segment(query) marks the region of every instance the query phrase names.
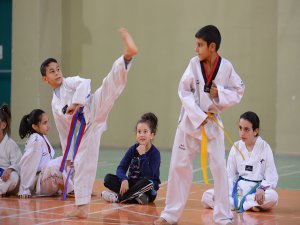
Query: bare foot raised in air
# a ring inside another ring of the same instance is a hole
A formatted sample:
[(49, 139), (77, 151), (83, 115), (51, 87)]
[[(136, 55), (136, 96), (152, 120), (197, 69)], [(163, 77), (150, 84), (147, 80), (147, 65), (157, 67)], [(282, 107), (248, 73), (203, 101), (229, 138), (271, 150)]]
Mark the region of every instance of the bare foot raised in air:
[(86, 219), (88, 216), (88, 205), (86, 204), (84, 205), (76, 205), (71, 212), (67, 213), (66, 216), (69, 217), (78, 217), (76, 218)]
[(138, 52), (138, 48), (137, 48), (133, 39), (127, 30), (128, 29), (122, 28), (121, 27), (119, 31), (121, 36), (121, 37), (124, 43), (124, 58), (127, 60), (131, 60), (133, 56), (135, 56)]

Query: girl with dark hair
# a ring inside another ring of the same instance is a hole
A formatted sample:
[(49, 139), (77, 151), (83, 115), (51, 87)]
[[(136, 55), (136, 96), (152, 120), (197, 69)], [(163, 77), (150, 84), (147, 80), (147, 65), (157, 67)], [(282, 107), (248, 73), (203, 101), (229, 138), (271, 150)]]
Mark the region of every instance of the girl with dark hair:
[(159, 150), (152, 144), (153, 139), (156, 133), (158, 120), (156, 116), (152, 113), (145, 113), (137, 123), (135, 129), (137, 143), (130, 147), (121, 161), (116, 171), (116, 175), (111, 174), (107, 174), (104, 179), (104, 186), (111, 190), (113, 192), (107, 191), (103, 191), (101, 195), (103, 199), (109, 202), (118, 202), (123, 203), (128, 202), (133, 203), (146, 204), (155, 200), (160, 182), (160, 171), (159, 171), (161, 159)]
[[(51, 195), (58, 194), (63, 189), (65, 180), (67, 175), (65, 171), (62, 174), (59, 169), (62, 157), (60, 157), (53, 159), (55, 153), (54, 150), (46, 136), (50, 128), (48, 117), (44, 111), (40, 109), (35, 109), (29, 114), (24, 116), (21, 121), (19, 130), (19, 134), (22, 139), (28, 137), (24, 152), (19, 164), (20, 181), (19, 196), (21, 198), (30, 198), (33, 194), (38, 195)], [(69, 178), (68, 190), (72, 192), (73, 188), (72, 181)]]
[(10, 133), (11, 119), (11, 113), (7, 104), (3, 104), (0, 108), (0, 197), (5, 195), (12, 194), (16, 194), (18, 189), (19, 176), (15, 169), (16, 164), (20, 161), (22, 154), (20, 149), (16, 142), (9, 137)]
[[(229, 184), (231, 208), (238, 212), (242, 212), (246, 210), (259, 211), (264, 210), (264, 211), (272, 209), (278, 202), (278, 195), (275, 190), (278, 180), (278, 176), (272, 151), (268, 143), (259, 136), (260, 122), (259, 118), (256, 113), (249, 111), (242, 114), (239, 121), (239, 131), (240, 141), (235, 142), (235, 146), (241, 151), (245, 157), (245, 160), (242, 159), (240, 154), (236, 151), (234, 145), (231, 149), (227, 163), (227, 169), (229, 180)], [(212, 188), (203, 193), (202, 202), (203, 206), (207, 208), (214, 208), (214, 203), (213, 198), (214, 192)]]

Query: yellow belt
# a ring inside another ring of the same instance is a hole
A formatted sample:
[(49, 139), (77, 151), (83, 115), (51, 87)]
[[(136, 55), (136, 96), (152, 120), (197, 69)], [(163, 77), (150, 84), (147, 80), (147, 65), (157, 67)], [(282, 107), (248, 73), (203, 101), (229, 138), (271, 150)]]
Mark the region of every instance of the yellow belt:
[[(202, 134), (201, 147), (200, 151), (201, 150), (200, 158), (202, 171), (203, 175), (204, 182), (205, 184), (209, 184), (208, 180), (207, 171), (207, 137), (204, 125), (202, 128)], [(238, 148), (234, 143), (226, 131), (217, 120), (211, 113), (207, 112), (208, 117), (214, 121), (218, 126), (218, 127), (222, 129), (226, 138), (232, 146), (236, 147), (235, 148), (240, 154), (243, 160), (245, 160), (245, 158), (241, 151)]]

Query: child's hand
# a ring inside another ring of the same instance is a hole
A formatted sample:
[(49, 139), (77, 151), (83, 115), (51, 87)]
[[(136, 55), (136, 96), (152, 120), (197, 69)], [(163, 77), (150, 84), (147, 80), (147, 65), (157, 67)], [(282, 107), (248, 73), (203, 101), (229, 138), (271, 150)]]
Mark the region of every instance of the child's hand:
[(80, 105), (78, 104), (73, 104), (69, 106), (66, 111), (66, 114), (71, 115), (72, 115), (78, 111), (80, 107)]
[(217, 85), (216, 85), (214, 80), (213, 79), (212, 84), (210, 91), (210, 97), (213, 98), (218, 98), (218, 90)]
[(122, 181), (120, 189), (120, 195), (123, 196), (123, 194), (124, 194), (128, 191), (129, 187), (128, 180), (126, 180), (126, 179)]
[(205, 126), (208, 122), (209, 117), (205, 117), (207, 118), (202, 122), (201, 126)]
[(140, 144), (137, 148), (138, 153), (141, 155), (145, 154), (146, 152), (146, 145)]
[(255, 199), (259, 205), (262, 205), (264, 203), (265, 197), (265, 191), (262, 189), (257, 189), (255, 196)]
[(1, 177), (4, 182), (5, 182), (9, 179), (10, 175), (13, 170), (10, 168), (7, 169), (3, 172), (2, 177)]
[(71, 160), (67, 160), (66, 163), (66, 164), (65, 168), (66, 172), (70, 172), (68, 171), (74, 166), (72, 161)]

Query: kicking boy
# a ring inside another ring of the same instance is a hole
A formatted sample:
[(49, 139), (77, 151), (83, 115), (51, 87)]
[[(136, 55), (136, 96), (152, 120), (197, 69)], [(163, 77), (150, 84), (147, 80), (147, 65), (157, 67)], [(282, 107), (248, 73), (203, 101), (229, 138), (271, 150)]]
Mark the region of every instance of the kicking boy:
[(73, 114), (78, 111), (80, 107), (84, 107), (83, 111), (86, 124), (86, 128), (74, 162), (75, 173), (74, 177), (75, 207), (68, 215), (74, 217), (87, 218), (88, 214), (88, 204), (91, 199), (92, 190), (96, 175), (101, 134), (106, 130), (108, 115), (114, 103), (125, 87), (127, 79), (127, 75), (131, 65), (131, 58), (137, 54), (138, 50), (131, 36), (125, 28), (120, 28), (120, 34), (124, 44), (125, 49), (123, 55), (115, 61), (109, 74), (105, 77), (101, 86), (97, 89), (95, 93), (90, 95), (90, 80), (81, 78), (77, 76), (73, 77), (63, 78), (59, 65), (55, 59), (51, 58), (44, 61), (41, 65), (42, 80), (50, 85), (53, 89), (52, 109), (55, 123), (59, 133), (62, 149), (65, 150), (67, 142), (68, 134)]
[(224, 109), (232, 106), (240, 102), (244, 92), (244, 84), (229, 61), (220, 57), (217, 52), (219, 48), (221, 40), (221, 36), (219, 31), (215, 26), (209, 25), (200, 29), (196, 34), (196, 46), (195, 50), (198, 56), (193, 57), (190, 62), (180, 81), (178, 93), (182, 103), (181, 113), (173, 147), (168, 179), (168, 185), (166, 197), (166, 205), (159, 219), (153, 223), (159, 225), (168, 223), (173, 224), (179, 221), (188, 198), (193, 176), (192, 162), (196, 154), (199, 150), (202, 139), (202, 128), (205, 127), (207, 138), (208, 156), (210, 168), (214, 181), (215, 196), (214, 219), (216, 223), (224, 224), (231, 223), (232, 215), (230, 208), (228, 192), (228, 183), (226, 169), (225, 154), (224, 133), (212, 119), (208, 117), (208, 111), (222, 126), (222, 122), (219, 113)]

